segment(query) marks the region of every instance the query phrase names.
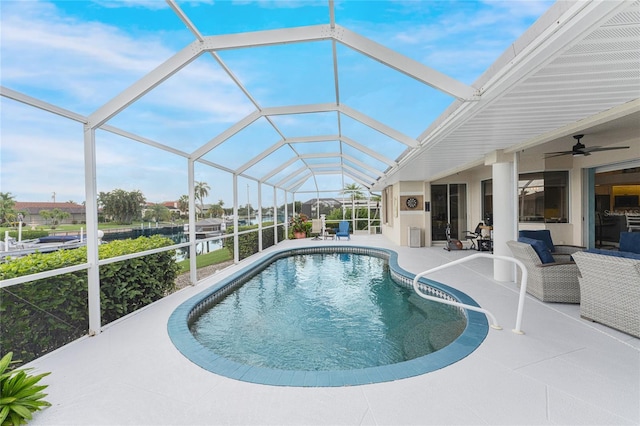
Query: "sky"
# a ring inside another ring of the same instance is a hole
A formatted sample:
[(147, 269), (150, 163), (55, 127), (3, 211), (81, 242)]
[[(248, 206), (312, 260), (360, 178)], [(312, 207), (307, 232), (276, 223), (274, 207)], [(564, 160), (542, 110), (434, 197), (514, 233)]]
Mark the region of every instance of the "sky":
[[(86, 117), (194, 41), (194, 36), (163, 0), (25, 1), (0, 0), (0, 82), (2, 86)], [(260, 107), (336, 102), (330, 41), (218, 51), (216, 56), (204, 54), (105, 123), (143, 137), (188, 155), (256, 110), (252, 100), (234, 83), (221, 63), (230, 70)], [(349, 1), (335, 1), (335, 17), (338, 24), (470, 86), (553, 2), (547, 1)], [(18, 201), (85, 201), (83, 124), (1, 96), (0, 101), (0, 192), (8, 192)], [(415, 139), (454, 101), (450, 96), (399, 73), (338, 43), (340, 102)], [(96, 131), (96, 168), (98, 193), (119, 189), (141, 191), (149, 202), (173, 201), (188, 192), (186, 158), (100, 129)], [(271, 123), (261, 118), (202, 157), (207, 164), (196, 163), (194, 180), (206, 182), (211, 188), (207, 203), (223, 200), (226, 207), (233, 205), (233, 181), (231, 173), (209, 166), (215, 164), (234, 170), (285, 137), (337, 134), (336, 113), (273, 116)], [(318, 0), (262, 1), (179, 1), (175, 1), (204, 37), (329, 23), (328, 2)], [(342, 134), (393, 160), (407, 147), (347, 116), (341, 116)], [(310, 155), (341, 150), (356, 159), (350, 166), (366, 176), (368, 167), (384, 171), (384, 162), (335, 141), (293, 144), (297, 153)], [(334, 190), (354, 182), (335, 175), (321, 174), (304, 182), (296, 201), (315, 197), (316, 185)], [(292, 158), (292, 149), (282, 147), (245, 172), (261, 178)], [(257, 205), (258, 184), (256, 180), (238, 177), (238, 203)], [(294, 163), (269, 178), (268, 183), (294, 182), (301, 163)], [(264, 206), (284, 203), (284, 192), (263, 184), (261, 201)], [(308, 159), (309, 163), (323, 164), (324, 159)], [(330, 192), (319, 196), (337, 196)]]

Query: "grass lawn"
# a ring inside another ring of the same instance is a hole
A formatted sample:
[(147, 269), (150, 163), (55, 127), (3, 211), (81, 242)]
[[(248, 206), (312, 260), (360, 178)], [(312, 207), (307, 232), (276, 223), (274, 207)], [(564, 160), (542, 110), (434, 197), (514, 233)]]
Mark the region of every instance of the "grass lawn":
[[(204, 267), (228, 261), (233, 259), (228, 249), (223, 248), (204, 254), (196, 256), (196, 266), (198, 269)], [(180, 269), (179, 274), (184, 273), (189, 271), (189, 259), (185, 259), (185, 260), (178, 262)]]

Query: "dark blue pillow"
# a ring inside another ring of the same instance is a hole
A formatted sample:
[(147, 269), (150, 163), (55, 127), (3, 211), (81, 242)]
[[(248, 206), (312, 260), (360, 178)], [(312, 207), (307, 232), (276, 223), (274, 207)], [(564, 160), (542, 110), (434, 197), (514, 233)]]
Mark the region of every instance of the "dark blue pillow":
[(555, 248), (551, 236), (550, 231), (545, 229), (546, 230), (519, 230), (519, 237), (532, 238), (530, 239), (540, 240), (544, 242), (550, 252), (555, 252)]
[(543, 264), (551, 263), (556, 262), (552, 255), (550, 251), (544, 242), (540, 240), (531, 238), (523, 237), (519, 237), (518, 240), (519, 242), (529, 244), (531, 245), (538, 255), (540, 259)]
[(640, 252), (640, 232), (620, 232), (620, 239), (619, 250), (622, 252), (629, 252), (639, 254)]

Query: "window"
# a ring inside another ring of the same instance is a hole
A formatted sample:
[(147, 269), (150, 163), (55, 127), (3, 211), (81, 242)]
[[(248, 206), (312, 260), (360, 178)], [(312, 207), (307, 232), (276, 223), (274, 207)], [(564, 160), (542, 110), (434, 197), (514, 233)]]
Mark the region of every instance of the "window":
[(519, 220), (522, 222), (567, 222), (568, 214), (568, 172), (564, 171), (558, 172), (542, 172), (523, 174), (519, 176), (518, 188), (519, 210)]
[(493, 221), (493, 204), (492, 179), (482, 181), (481, 185), (482, 195), (482, 204), (483, 220), (487, 226), (491, 226)]
[(383, 216), (383, 223), (388, 224), (391, 222), (392, 212), (393, 188), (392, 186), (388, 186), (383, 190), (382, 194)]

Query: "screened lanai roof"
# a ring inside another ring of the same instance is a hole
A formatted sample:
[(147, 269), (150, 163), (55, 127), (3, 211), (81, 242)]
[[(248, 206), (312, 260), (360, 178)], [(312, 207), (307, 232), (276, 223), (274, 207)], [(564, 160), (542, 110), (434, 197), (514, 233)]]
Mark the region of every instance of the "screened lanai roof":
[[(573, 124), (609, 112), (612, 119), (638, 112), (639, 85), (640, 1), (542, 3), (543, 8), (524, 17), (517, 9), (541, 3), (518, 3), (504, 16), (485, 16), (486, 23), (465, 20), (465, 9), (474, 3), (451, 4), (435, 2), (301, 2), (213, 3), (170, 0), (155, 7), (150, 3), (118, 24), (131, 32), (155, 32), (164, 50), (162, 60), (147, 53), (144, 43), (132, 44), (132, 51), (116, 51), (96, 43), (107, 38), (116, 43), (123, 34), (89, 13), (89, 9), (109, 2), (72, 2), (89, 16), (76, 31), (86, 31), (86, 47), (74, 46), (75, 54), (92, 66), (60, 70), (57, 79), (35, 83), (42, 70), (25, 69), (34, 76), (30, 83), (12, 83), (11, 76), (3, 76), (2, 96), (36, 104), (41, 101), (59, 106), (59, 113), (132, 143), (141, 143), (234, 174), (292, 192), (338, 192), (352, 182), (375, 192), (398, 180), (431, 180), (480, 163), (487, 153), (552, 141), (571, 134)], [(533, 20), (541, 16), (525, 33), (503, 37), (504, 45), (492, 45), (482, 32), (500, 32), (511, 19)], [(462, 32), (459, 40), (446, 40), (436, 33), (439, 27), (474, 26), (476, 32)], [(3, 21), (3, 50), (18, 51), (19, 38), (8, 34), (6, 17)], [(423, 26), (403, 27), (403, 15), (425, 13)], [(105, 20), (116, 22), (121, 9), (115, 6), (101, 11)], [(431, 55), (437, 44), (451, 45), (452, 55)], [(59, 48), (74, 34), (65, 34), (45, 42)], [(87, 74), (103, 76), (99, 84), (85, 85)], [(47, 55), (46, 51), (34, 52), (22, 49), (21, 55)], [(573, 142), (569, 137), (559, 149), (569, 149)], [(49, 85), (43, 93), (32, 88)], [(94, 64), (110, 63), (104, 70)], [(132, 70), (130, 57), (138, 58)], [(375, 22), (366, 20), (375, 13)]]

